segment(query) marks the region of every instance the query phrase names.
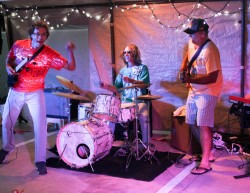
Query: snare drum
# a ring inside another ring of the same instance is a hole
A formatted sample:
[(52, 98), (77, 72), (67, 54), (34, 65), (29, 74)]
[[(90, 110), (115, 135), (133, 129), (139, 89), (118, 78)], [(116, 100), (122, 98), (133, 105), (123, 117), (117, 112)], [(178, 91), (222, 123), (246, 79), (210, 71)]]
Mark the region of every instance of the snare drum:
[(109, 153), (112, 146), (113, 138), (110, 130), (106, 123), (99, 121), (94, 120), (90, 120), (86, 120), (81, 122), (73, 122), (66, 125), (61, 129), (57, 137), (56, 145), (60, 157), (65, 163), (71, 167), (78, 168), (84, 167), (97, 161), (105, 156)]
[(95, 100), (95, 105), (93, 111), (93, 117), (97, 118), (97, 119), (114, 122), (117, 122), (118, 116), (120, 112), (120, 108), (121, 102), (119, 97), (114, 96), (107, 94), (98, 94)]
[(135, 107), (135, 103), (123, 103), (121, 104), (120, 113), (118, 118), (118, 122), (120, 123), (124, 123), (135, 119), (136, 110)]
[(89, 118), (91, 114), (92, 108), (92, 103), (79, 103), (78, 108), (78, 120), (84, 120), (89, 119)]

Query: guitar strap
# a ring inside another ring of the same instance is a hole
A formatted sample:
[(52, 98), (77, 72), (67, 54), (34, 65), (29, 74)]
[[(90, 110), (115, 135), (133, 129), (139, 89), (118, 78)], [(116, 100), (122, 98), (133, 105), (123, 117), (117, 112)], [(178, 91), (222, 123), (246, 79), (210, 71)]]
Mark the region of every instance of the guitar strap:
[(20, 63), (19, 65), (15, 67), (15, 71), (17, 72), (28, 62), (36, 58), (37, 55), (43, 50), (44, 46), (43, 44), (32, 56), (31, 58), (28, 58), (28, 60)]
[[(23, 60), (20, 64), (15, 67), (15, 71), (17, 72), (28, 62), (32, 60), (43, 50), (44, 46), (44, 45), (42, 46), (35, 52), (31, 58), (27, 58)], [(14, 85), (18, 80), (18, 75), (8, 75), (7, 81), (7, 85), (10, 87), (13, 87)]]
[(212, 40), (208, 39), (199, 47), (199, 48), (188, 63), (187, 67), (188, 73), (189, 75), (190, 73), (190, 71), (193, 63), (199, 55), (201, 51), (206, 44), (207, 43)]

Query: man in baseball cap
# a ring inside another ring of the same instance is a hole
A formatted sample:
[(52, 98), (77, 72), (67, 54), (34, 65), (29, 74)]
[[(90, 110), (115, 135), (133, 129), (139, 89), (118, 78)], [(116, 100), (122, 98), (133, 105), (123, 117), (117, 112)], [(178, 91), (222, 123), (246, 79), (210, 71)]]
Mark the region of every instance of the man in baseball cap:
[(196, 18), (192, 20), (189, 26), (186, 30), (183, 31), (188, 34), (193, 34), (199, 31), (204, 31), (208, 32), (209, 27), (207, 23), (206, 23), (204, 19), (202, 19)]
[[(215, 108), (222, 89), (223, 79), (219, 50), (212, 40), (209, 39), (208, 34), (209, 25), (203, 19), (195, 18), (190, 23), (189, 27), (183, 31), (188, 34), (189, 34), (190, 38), (186, 57), (181, 67), (181, 71), (188, 72), (189, 70), (189, 75), (183, 77), (182, 80), (188, 84), (189, 91), (186, 103), (186, 110), (185, 121), (190, 127), (192, 132), (200, 143), (202, 148), (202, 158), (199, 164), (195, 168), (191, 170), (191, 174), (198, 175), (204, 174), (212, 170), (210, 164), (214, 161), (214, 157), (212, 153), (212, 145), (214, 122), (215, 112)], [(189, 61), (192, 61), (193, 57), (195, 58), (190, 68), (189, 65)], [(199, 49), (201, 49), (198, 56), (194, 57)]]

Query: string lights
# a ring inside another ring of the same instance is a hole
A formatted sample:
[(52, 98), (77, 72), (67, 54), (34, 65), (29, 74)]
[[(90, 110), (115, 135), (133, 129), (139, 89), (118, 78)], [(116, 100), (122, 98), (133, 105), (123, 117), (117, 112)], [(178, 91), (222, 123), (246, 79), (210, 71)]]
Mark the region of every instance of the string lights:
[[(217, 11), (206, 4), (198, 1), (194, 3), (188, 14), (180, 11), (175, 3), (169, 3), (172, 9), (176, 12), (176, 16), (179, 22), (174, 25), (167, 24), (168, 20), (161, 21), (154, 8), (155, 4), (150, 4), (143, 0), (141, 4), (133, 4), (125, 6), (121, 6), (117, 5), (114, 0), (112, 6), (110, 6), (110, 9), (119, 9), (123, 13), (135, 9), (144, 9), (149, 10), (150, 15), (162, 28), (179, 30), (180, 29), (186, 27), (187, 23), (194, 17), (194, 13), (198, 12), (202, 9), (206, 9), (206, 11), (210, 13), (202, 19), (209, 19), (222, 16), (226, 16), (225, 17), (233, 15), (238, 14), (242, 11), (240, 7), (236, 9), (234, 6), (235, 11), (228, 11), (231, 1), (229, 0), (220, 8)], [(42, 11), (38, 7), (28, 8), (24, 10), (16, 9), (9, 10), (4, 8), (2, 5), (0, 8), (2, 14), (10, 15), (11, 19), (18, 19), (22, 22), (29, 20), (35, 21), (41, 19), (45, 21), (49, 24), (51, 29), (60, 28), (66, 25), (69, 21), (71, 16), (75, 15), (77, 17), (84, 17), (84, 19), (94, 19), (98, 21), (103, 22), (108, 20), (110, 16), (109, 12), (104, 14), (96, 13), (91, 13), (76, 6), (75, 8), (64, 8), (63, 15), (57, 18), (57, 23), (52, 24), (49, 20), (52, 16), (45, 15), (47, 16), (42, 17)], [(56, 13), (52, 13), (54, 18), (54, 14)]]
[[(177, 5), (176, 7), (175, 3), (171, 3), (171, 7), (175, 10), (176, 14), (177, 17), (180, 22), (174, 25), (167, 24), (161, 21), (157, 15), (155, 10), (152, 5), (151, 5), (144, 1), (145, 4), (142, 6), (143, 5), (138, 6), (134, 4), (128, 8), (116, 6), (116, 8), (117, 8), (121, 9), (122, 13), (125, 10), (129, 10), (137, 8), (140, 8), (149, 9), (151, 13), (151, 18), (153, 18), (162, 28), (173, 29), (179, 31), (180, 28), (185, 28), (192, 18), (194, 18), (194, 14), (195, 12), (199, 12), (200, 9), (205, 9), (209, 12), (210, 10), (210, 16), (204, 17), (205, 20), (221, 16), (230, 16), (238, 14), (242, 11), (240, 7), (235, 9), (234, 11), (228, 11), (227, 8), (230, 7), (230, 2), (232, 1), (228, 0), (220, 9), (216, 10), (212, 8), (206, 4), (201, 2), (197, 2), (193, 4), (192, 9), (190, 10), (188, 15), (178, 10)], [(235, 25), (237, 25), (239, 21), (235, 21)]]

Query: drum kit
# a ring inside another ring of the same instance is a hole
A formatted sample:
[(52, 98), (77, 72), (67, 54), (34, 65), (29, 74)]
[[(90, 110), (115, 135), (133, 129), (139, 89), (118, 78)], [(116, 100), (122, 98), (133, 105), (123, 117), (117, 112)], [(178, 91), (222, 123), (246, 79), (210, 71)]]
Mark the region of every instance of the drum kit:
[[(122, 88), (121, 90), (135, 88), (136, 92), (136, 98), (135, 103), (127, 103), (121, 104), (121, 99), (117, 96), (106, 94), (98, 94), (92, 103), (90, 98), (72, 93), (62, 93), (56, 92), (52, 94), (72, 99), (83, 101), (89, 103), (80, 103), (78, 107), (78, 120), (74, 122), (69, 122), (63, 127), (60, 130), (56, 140), (56, 146), (60, 157), (69, 167), (80, 168), (89, 165), (94, 173), (94, 170), (92, 164), (97, 161), (108, 155), (111, 149), (113, 141), (113, 135), (109, 127), (108, 122), (125, 124), (130, 121), (135, 121), (135, 138), (129, 146), (130, 151), (127, 157), (126, 169), (127, 169), (133, 156), (134, 156), (137, 161), (144, 157), (149, 159), (154, 158), (159, 163), (157, 159), (154, 155), (154, 151), (150, 150), (149, 144), (143, 144), (138, 135), (138, 119), (139, 115), (138, 108), (138, 100), (144, 100), (149, 103), (152, 100), (160, 99), (162, 96), (154, 96), (150, 94), (146, 95), (137, 96), (137, 92), (138, 88), (146, 88), (150, 86), (147, 84), (134, 84), (131, 86)], [(79, 93), (85, 93), (80, 88), (71, 81), (57, 75), (57, 79), (65, 86), (72, 90), (72, 92)], [(143, 145), (145, 151), (140, 157), (139, 153), (139, 142)], [(150, 125), (148, 120), (148, 140), (149, 142)]]

